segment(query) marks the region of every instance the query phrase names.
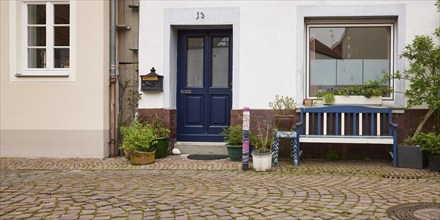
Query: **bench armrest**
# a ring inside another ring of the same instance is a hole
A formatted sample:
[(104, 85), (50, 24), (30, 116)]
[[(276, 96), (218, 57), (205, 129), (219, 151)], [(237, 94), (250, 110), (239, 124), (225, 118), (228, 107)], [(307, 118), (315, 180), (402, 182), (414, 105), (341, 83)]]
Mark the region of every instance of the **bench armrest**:
[(390, 123), (390, 127), (391, 125), (395, 130), (398, 126), (398, 125), (394, 123)]
[(303, 124), (303, 122), (297, 122), (299, 123), (295, 123), (295, 124), (297, 135), (300, 135), (301, 133), (302, 128)]

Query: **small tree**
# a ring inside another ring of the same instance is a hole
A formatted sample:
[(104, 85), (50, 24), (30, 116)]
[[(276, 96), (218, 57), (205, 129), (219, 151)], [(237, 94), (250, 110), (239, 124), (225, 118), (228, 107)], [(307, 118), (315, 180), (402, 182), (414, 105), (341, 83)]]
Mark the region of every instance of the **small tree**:
[[(434, 33), (434, 36), (437, 40), (437, 46), (434, 42), (432, 37), (426, 35), (416, 36), (412, 43), (406, 46), (405, 50), (401, 56), (408, 59), (410, 63), (409, 69), (404, 71), (404, 78), (410, 81), (410, 88), (404, 93), (408, 98), (408, 108), (426, 103), (429, 109), (429, 110), (417, 127), (414, 136), (416, 136), (422, 131), (423, 127), (434, 112), (439, 113), (440, 109), (440, 45), (438, 45), (440, 38), (440, 28), (437, 28)], [(440, 12), (440, 0), (435, 4)]]

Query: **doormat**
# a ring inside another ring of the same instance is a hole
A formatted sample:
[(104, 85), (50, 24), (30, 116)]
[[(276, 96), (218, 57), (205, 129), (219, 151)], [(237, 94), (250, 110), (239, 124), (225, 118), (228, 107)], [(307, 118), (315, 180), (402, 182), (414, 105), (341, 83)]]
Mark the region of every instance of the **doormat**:
[(228, 158), (228, 155), (216, 155), (208, 154), (210, 155), (204, 154), (192, 154), (187, 157), (188, 159), (197, 160), (215, 160)]
[(427, 203), (422, 202), (418, 203), (411, 203), (394, 206), (387, 209), (387, 212), (389, 216), (393, 219), (404, 220), (404, 219), (413, 220), (437, 220), (440, 215), (440, 203)]

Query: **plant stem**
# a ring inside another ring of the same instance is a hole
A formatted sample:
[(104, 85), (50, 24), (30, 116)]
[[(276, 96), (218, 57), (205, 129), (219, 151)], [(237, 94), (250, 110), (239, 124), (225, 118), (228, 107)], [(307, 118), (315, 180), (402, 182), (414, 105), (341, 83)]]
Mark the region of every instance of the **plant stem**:
[(415, 137), (422, 131), (423, 127), (428, 120), (434, 112), (433, 108), (432, 110), (431, 108), (425, 115), (422, 120), (417, 127), (417, 128), (413, 136), (414, 137)]

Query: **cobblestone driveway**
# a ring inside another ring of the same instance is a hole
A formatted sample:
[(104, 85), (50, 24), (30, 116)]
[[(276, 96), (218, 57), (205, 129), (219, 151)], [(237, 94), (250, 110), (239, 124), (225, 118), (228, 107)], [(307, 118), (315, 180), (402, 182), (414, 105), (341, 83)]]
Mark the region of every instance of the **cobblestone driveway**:
[[(177, 169), (179, 165), (173, 169), (137, 169), (91, 169), (56, 169), (77, 160), (61, 160), (51, 164), (52, 170), (41, 165), (39, 169), (18, 169), (19, 165), (13, 163), (20, 160), (22, 165), (27, 163), (44, 164), (46, 160), (13, 159), (1, 158), (0, 219), (127, 219), (389, 219), (386, 213), (387, 207), (412, 202), (440, 202), (440, 175), (425, 171), (393, 168), (389, 165), (380, 163), (360, 163), (361, 165), (346, 163), (305, 162), (300, 170), (284, 165), (276, 170), (280, 172), (258, 173), (251, 171), (244, 172), (236, 169), (241, 164), (235, 163), (230, 170), (224, 169), (210, 170), (209, 162), (187, 162), (186, 166), (197, 168), (205, 165), (205, 169)], [(79, 160), (86, 163), (94, 160)], [(355, 170), (359, 172), (349, 172)]]

